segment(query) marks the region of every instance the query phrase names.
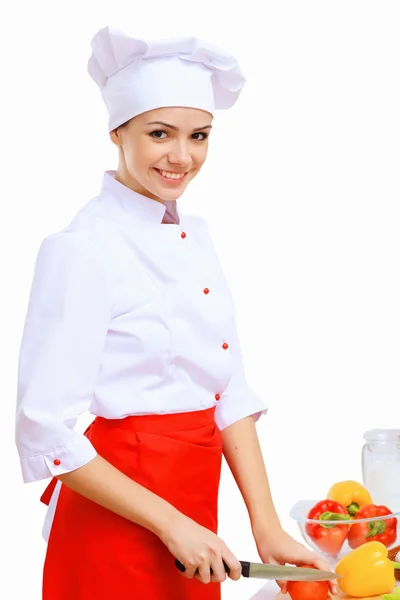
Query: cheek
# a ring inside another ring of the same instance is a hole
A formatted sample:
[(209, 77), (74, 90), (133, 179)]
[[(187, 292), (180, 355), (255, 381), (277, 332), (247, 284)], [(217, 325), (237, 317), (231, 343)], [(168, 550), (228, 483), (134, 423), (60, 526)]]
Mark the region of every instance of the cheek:
[(162, 144), (153, 143), (149, 143), (142, 148), (141, 156), (140, 159), (143, 165), (147, 166), (147, 168), (156, 167), (165, 156), (168, 153), (166, 145)]
[(196, 148), (192, 155), (193, 162), (194, 162), (197, 168), (200, 168), (204, 163), (207, 157), (208, 151), (208, 144), (204, 144)]
[(140, 174), (144, 175), (151, 168), (159, 163), (165, 152), (160, 145), (145, 142), (131, 147), (127, 158), (128, 166), (129, 170), (137, 176)]

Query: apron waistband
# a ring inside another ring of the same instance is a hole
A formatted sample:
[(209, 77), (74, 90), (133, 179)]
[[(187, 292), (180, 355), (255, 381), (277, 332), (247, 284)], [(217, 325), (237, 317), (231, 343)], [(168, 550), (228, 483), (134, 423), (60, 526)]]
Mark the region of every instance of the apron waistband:
[(111, 429), (116, 428), (124, 429), (132, 431), (163, 434), (172, 431), (186, 431), (200, 429), (215, 424), (215, 406), (204, 410), (189, 412), (161, 414), (138, 415), (134, 415), (119, 419), (109, 419), (97, 416), (92, 424), (96, 423), (96, 427), (107, 428)]

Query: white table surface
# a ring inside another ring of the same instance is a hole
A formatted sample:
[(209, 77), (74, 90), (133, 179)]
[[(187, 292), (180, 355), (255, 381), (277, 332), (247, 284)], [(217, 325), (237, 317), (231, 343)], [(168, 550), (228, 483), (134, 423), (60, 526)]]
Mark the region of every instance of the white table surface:
[(248, 600), (274, 600), (278, 598), (287, 598), (286, 594), (285, 597), (279, 593), (279, 588), (275, 582), (269, 582), (264, 586), (254, 595)]
[(289, 596), (280, 594), (280, 590), (275, 581), (262, 582), (261, 580), (242, 578), (240, 580), (234, 581), (227, 579), (222, 586), (222, 600), (290, 600)]

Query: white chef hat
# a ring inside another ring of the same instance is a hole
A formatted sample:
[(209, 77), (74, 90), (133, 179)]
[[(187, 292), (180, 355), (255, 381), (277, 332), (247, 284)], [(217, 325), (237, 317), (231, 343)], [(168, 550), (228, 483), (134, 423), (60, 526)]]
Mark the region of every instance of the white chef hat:
[(88, 72), (99, 87), (108, 112), (109, 120), (108, 125), (110, 131), (137, 115), (156, 108), (171, 106), (181, 106), (201, 109), (213, 114), (216, 109), (226, 109), (231, 107), (237, 99), (245, 82), (245, 79), (235, 59), (230, 55), (194, 37), (179, 38), (151, 41), (130, 37), (117, 29), (106, 27), (99, 30), (91, 41), (92, 53), (88, 62)]

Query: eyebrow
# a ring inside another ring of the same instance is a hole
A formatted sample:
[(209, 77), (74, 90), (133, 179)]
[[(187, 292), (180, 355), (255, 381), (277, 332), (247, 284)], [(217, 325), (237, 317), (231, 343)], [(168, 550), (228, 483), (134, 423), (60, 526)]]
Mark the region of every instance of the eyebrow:
[[(178, 127), (175, 126), (164, 122), (158, 121), (154, 121), (156, 122), (150, 122), (146, 124), (149, 125), (161, 125), (168, 128), (178, 131)], [(210, 125), (205, 125), (207, 126), (197, 128), (192, 131), (194, 132), (192, 133), (201, 131), (205, 129), (210, 129), (213, 127)]]

